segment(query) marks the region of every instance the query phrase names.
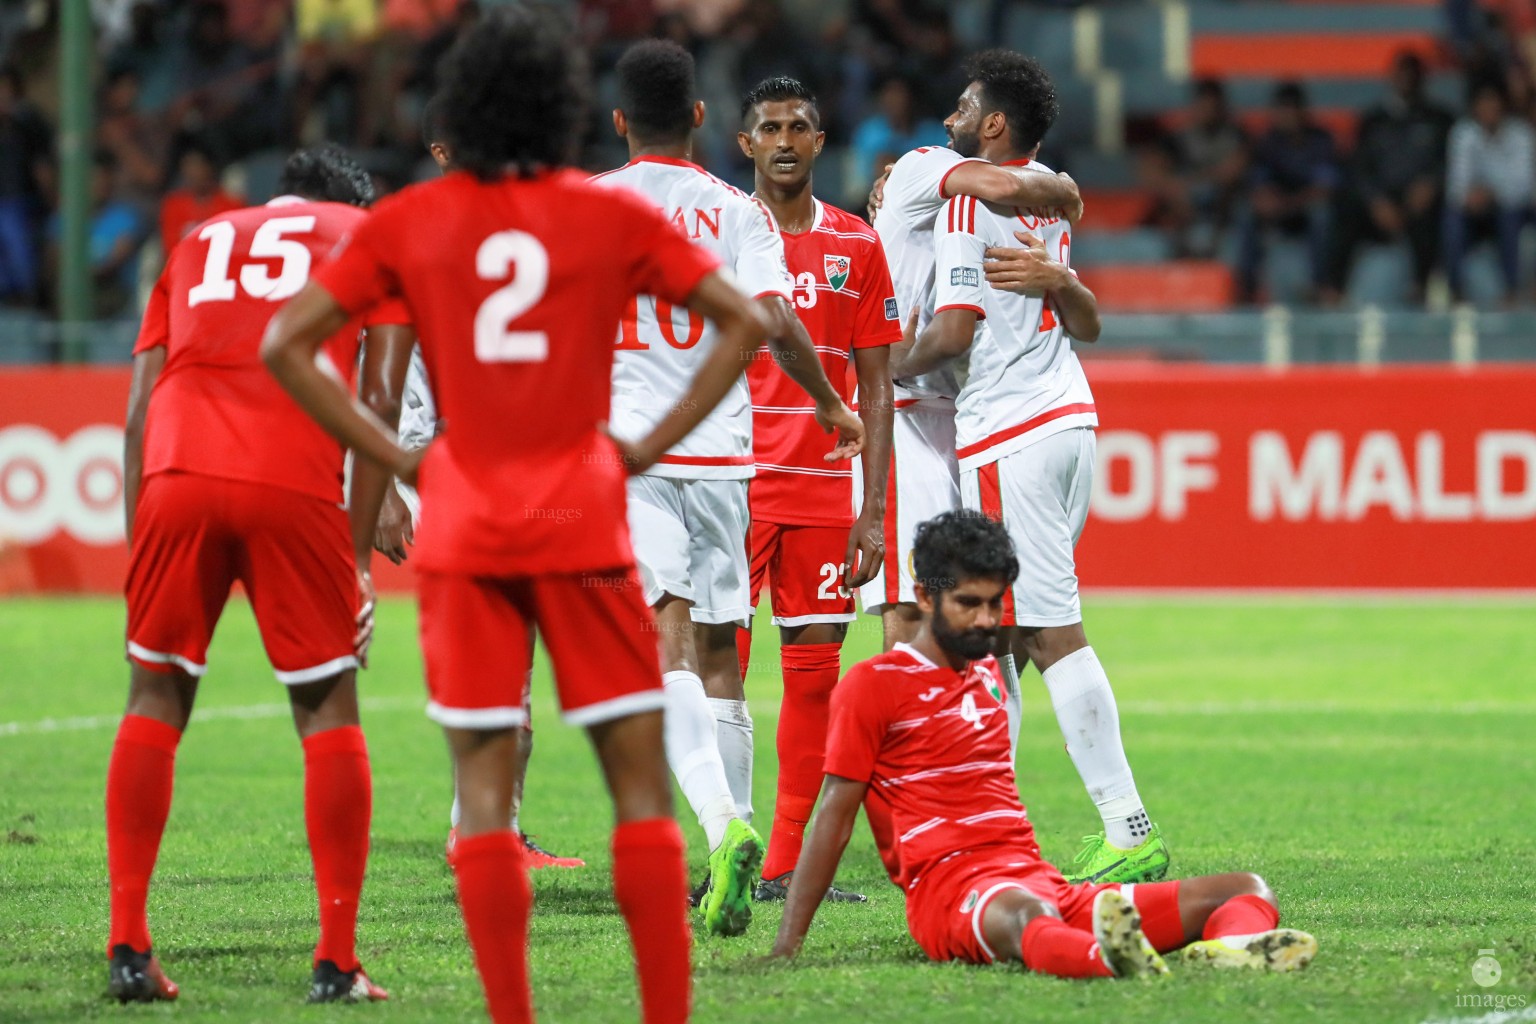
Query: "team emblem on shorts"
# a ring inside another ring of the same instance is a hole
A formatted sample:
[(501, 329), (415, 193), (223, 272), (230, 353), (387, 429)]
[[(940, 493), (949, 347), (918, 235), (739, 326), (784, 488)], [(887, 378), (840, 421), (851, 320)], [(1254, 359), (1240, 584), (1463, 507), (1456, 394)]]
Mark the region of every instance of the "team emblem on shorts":
[(974, 909), (979, 901), (979, 892), (976, 890), (971, 890), (965, 898), (961, 905), (960, 910), (961, 913), (969, 913)]
[(833, 291), (842, 291), (847, 281), (851, 267), (851, 258), (844, 255), (834, 255), (826, 254), (824, 258), (824, 266), (827, 279)]

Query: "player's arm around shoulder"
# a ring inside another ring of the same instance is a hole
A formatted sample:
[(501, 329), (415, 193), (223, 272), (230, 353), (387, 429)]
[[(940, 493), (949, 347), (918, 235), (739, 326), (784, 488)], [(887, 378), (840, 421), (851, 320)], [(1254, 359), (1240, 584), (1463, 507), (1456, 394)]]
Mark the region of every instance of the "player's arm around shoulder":
[(1043, 211), (1059, 211), (1074, 226), (1081, 220), (1084, 210), (1081, 194), (1075, 181), (1066, 173), (1036, 170), (1028, 166), (1002, 166), (979, 160), (969, 160), (958, 164), (945, 176), (942, 186), (943, 197), (969, 196), (984, 202)]
[(1017, 230), (1015, 237), (1022, 247), (992, 246), (985, 250), (986, 263), (984, 267), (987, 284), (992, 288), (1021, 294), (1044, 295), (1060, 319), (1067, 334), (1076, 340), (1089, 343), (1097, 341), (1102, 334), (1102, 323), (1095, 296), (1066, 263), (1052, 258), (1045, 243), (1033, 234)]

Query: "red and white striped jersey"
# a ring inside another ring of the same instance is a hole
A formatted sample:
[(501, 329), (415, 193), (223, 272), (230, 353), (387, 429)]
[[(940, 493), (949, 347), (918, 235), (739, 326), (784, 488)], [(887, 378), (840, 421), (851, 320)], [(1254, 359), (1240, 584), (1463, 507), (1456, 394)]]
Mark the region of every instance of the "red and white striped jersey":
[[(892, 276), (901, 321), (904, 325), (914, 306), (919, 309), (918, 330), (923, 329), (934, 314), (935, 259), (934, 232), (936, 219), (948, 197), (943, 188), (950, 173), (967, 159), (945, 147), (923, 147), (905, 154), (895, 164), (887, 180), (874, 225), (885, 251)], [(936, 404), (948, 408), (961, 389), (954, 366), (947, 366), (896, 386), (895, 395), (898, 405), (911, 403), (915, 400), (940, 400)]]
[(956, 430), (957, 455), (962, 471), (990, 463), (1043, 437), (1069, 428), (1098, 425), (1092, 392), (1063, 327), (1044, 295), (1022, 295), (988, 287), (983, 271), (983, 252), (990, 246), (1019, 246), (1014, 231), (1026, 231), (1042, 239), (1051, 257), (1068, 264), (1071, 244), (1068, 221), (1058, 216), (1039, 217), (1016, 208), (991, 205), (963, 195), (947, 202), (935, 228), (935, 249), (937, 264), (936, 311), (959, 307), (974, 310), (979, 317), (970, 351), (967, 380), (957, 399)]
[[(811, 337), (824, 370), (845, 401), (851, 403), (850, 350), (892, 344), (901, 340), (901, 325), (885, 255), (873, 230), (859, 218), (814, 199), (815, 213), (810, 231), (782, 236), (794, 288), (794, 309)], [(765, 347), (749, 366), (757, 473), (750, 490), (753, 520), (793, 525), (847, 526), (853, 523), (852, 462), (828, 463), (824, 458), (836, 441), (816, 424), (814, 402), (785, 372)]]
[(1000, 848), (1039, 858), (1040, 850), (1017, 790), (1005, 711), (994, 694), (1001, 691), (1000, 667), (993, 656), (969, 664), (962, 673), (930, 661), (910, 645), (899, 643), (891, 651), (855, 665), (832, 691), (825, 773), (870, 783), (869, 799), (886, 805), (891, 819), (889, 834), (875, 836), (893, 882), (908, 892), (938, 863), (957, 854)]
[[(689, 161), (644, 155), (593, 179), (597, 185), (634, 190), (659, 209), (685, 237), (716, 255), (742, 291), (755, 298), (776, 294), (790, 300), (792, 290), (778, 228), (764, 206)], [(631, 302), (616, 340), (610, 430), (625, 440), (638, 440), (662, 419), (680, 398), (716, 342), (716, 330), (700, 315), (647, 295)], [(716, 409), (699, 426), (646, 473), (650, 476), (691, 479), (746, 479), (754, 475), (750, 392), (744, 374)], [(603, 287), (601, 268), (594, 268), (593, 287)]]

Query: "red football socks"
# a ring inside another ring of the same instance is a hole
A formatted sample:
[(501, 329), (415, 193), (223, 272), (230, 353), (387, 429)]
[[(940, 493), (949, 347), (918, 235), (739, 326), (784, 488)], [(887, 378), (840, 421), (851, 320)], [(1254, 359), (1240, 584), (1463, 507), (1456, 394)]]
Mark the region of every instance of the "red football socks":
[(750, 628), (737, 628), (736, 641), (741, 679), (746, 680), (749, 667), (752, 641), (752, 633)]
[(150, 951), (151, 943), (146, 912), (148, 885), (155, 865), (172, 798), (175, 753), (182, 734), (176, 728), (154, 719), (128, 714), (121, 721), (109, 763), (105, 799), (111, 914), (108, 956), (113, 946), (124, 943), (139, 952)]
[(1202, 939), (1213, 939), (1231, 936), (1256, 934), (1274, 929), (1279, 923), (1279, 911), (1267, 901), (1256, 895), (1242, 895), (1230, 899), (1213, 911), (1207, 920), (1202, 931)]
[(1030, 920), (1023, 933), (1021, 942), (1022, 956), (1025, 967), (1036, 972), (1066, 978), (1112, 977), (1112, 973), (1101, 957), (1097, 941), (1091, 932), (1072, 928), (1059, 918), (1040, 916)]
[(774, 879), (795, 868), (802, 848), (804, 835), (822, 783), (830, 697), (840, 670), (840, 644), (783, 645), (782, 650), (784, 694), (777, 732), (777, 749), (780, 766), (772, 830), (762, 872), (764, 878)]
[(534, 1020), (529, 975), (528, 939), (532, 892), (520, 840), (510, 829), (459, 838), (452, 863), (467, 933), (486, 998), (489, 1017), (497, 1024)]
[(362, 729), (355, 725), (331, 729), (310, 735), (303, 742), (305, 765), (305, 817), (319, 903), (320, 934), (314, 961), (331, 960), (341, 972), (358, 969), (355, 940), (358, 909), (368, 855), (372, 792), (368, 753)]
[(644, 1024), (669, 1024), (688, 1021), (691, 1006), (690, 933), (687, 918), (687, 884), (684, 839), (674, 819), (662, 818), (619, 823), (612, 834), (614, 894), (630, 935), (636, 961)]

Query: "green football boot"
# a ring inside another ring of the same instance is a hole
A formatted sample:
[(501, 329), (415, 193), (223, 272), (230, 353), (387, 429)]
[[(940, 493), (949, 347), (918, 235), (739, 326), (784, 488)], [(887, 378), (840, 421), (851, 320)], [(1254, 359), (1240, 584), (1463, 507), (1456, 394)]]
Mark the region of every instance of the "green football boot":
[(1085, 837), (1082, 849), (1074, 859), (1072, 871), (1064, 873), (1068, 881), (1074, 883), (1129, 883), (1162, 881), (1167, 875), (1171, 858), (1170, 853), (1158, 827), (1154, 823), (1147, 838), (1139, 845), (1131, 849), (1123, 849), (1109, 843), (1103, 833)]
[(724, 936), (736, 936), (744, 933), (751, 921), (753, 892), (761, 867), (765, 850), (761, 836), (740, 818), (730, 822), (721, 844), (710, 854), (708, 887), (700, 903), (706, 926), (711, 933)]

